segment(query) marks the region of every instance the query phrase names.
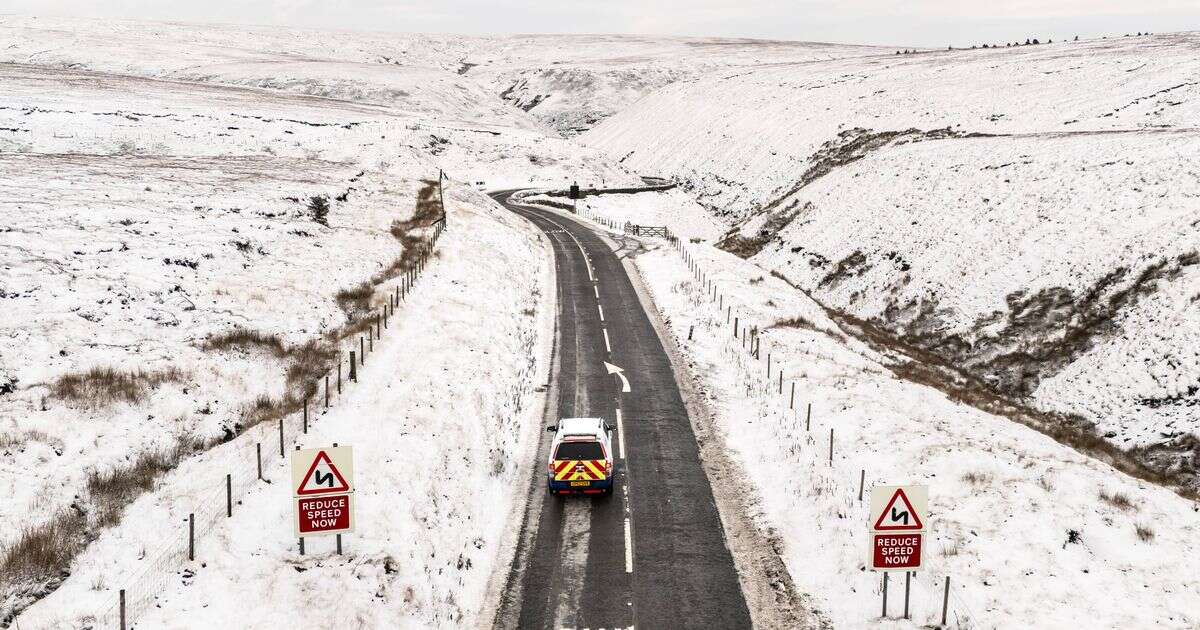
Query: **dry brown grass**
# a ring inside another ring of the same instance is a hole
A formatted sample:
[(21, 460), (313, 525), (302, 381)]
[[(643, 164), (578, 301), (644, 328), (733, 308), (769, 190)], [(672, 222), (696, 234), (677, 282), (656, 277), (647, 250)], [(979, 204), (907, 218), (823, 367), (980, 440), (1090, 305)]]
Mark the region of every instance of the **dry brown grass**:
[(88, 478), (87, 485), (95, 526), (105, 527), (119, 523), (123, 508), (141, 494), (150, 490), (158, 476), (175, 468), (183, 457), (206, 445), (186, 440), (178, 443), (175, 447), (163, 451), (143, 453), (129, 465), (102, 472), (93, 471)]
[(349, 316), (365, 312), (370, 310), (370, 302), (374, 294), (375, 288), (375, 284), (365, 281), (349, 288), (340, 290), (336, 295), (335, 298), (340, 308)]
[(15, 542), (4, 549), (0, 562), (0, 584), (14, 584), (21, 580), (40, 582), (65, 576), (74, 557), (94, 536), (97, 529), (114, 525), (120, 521), (123, 509), (136, 498), (151, 489), (159, 475), (174, 468), (184, 456), (209, 446), (190, 437), (183, 437), (172, 447), (163, 451), (144, 453), (132, 462), (103, 472), (94, 471), (88, 475), (86, 499), (76, 501), (70, 509), (60, 511), (43, 524), (25, 528)]
[(1136, 510), (1137, 507), (1125, 493), (1117, 492), (1110, 493), (1105, 490), (1101, 490), (1098, 495), (1101, 500), (1114, 507), (1123, 511)]
[(30, 442), (55, 443), (60, 443), (52, 438), (42, 431), (38, 430), (27, 430), (23, 431), (14, 431), (0, 435), (0, 449), (8, 449), (21, 447)]
[(17, 539), (3, 550), (3, 558), (0, 562), (0, 584), (14, 584), (19, 580), (32, 580), (39, 581), (62, 576), (72, 558), (86, 545), (86, 518), (76, 509), (68, 509), (58, 513), (41, 526), (25, 527)]
[(1143, 542), (1150, 542), (1154, 539), (1155, 535), (1154, 531), (1149, 526), (1142, 524), (1135, 525), (1135, 532), (1138, 538)]
[(990, 483), (992, 476), (987, 473), (971, 471), (966, 473), (961, 476), (962, 481), (967, 484), (973, 486), (981, 486)]
[(154, 372), (147, 372), (140, 370), (126, 372), (107, 367), (94, 367), (80, 374), (67, 374), (60, 377), (50, 386), (51, 395), (60, 399), (96, 407), (104, 406), (117, 402), (137, 403), (142, 401), (150, 389), (169, 382), (180, 382), (186, 378), (185, 373), (173, 367)]
[(236, 328), (231, 331), (210, 336), (202, 345), (205, 350), (224, 351), (253, 347), (265, 349), (277, 356), (283, 356), (286, 352), (286, 348), (278, 336), (260, 331), (242, 328)]

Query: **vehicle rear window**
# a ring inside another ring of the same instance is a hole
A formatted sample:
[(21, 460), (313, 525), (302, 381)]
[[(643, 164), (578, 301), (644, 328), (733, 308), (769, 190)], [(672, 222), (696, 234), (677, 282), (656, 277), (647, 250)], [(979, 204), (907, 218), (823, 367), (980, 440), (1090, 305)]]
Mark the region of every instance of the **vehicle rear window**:
[(599, 442), (566, 442), (559, 445), (554, 459), (561, 460), (599, 460), (604, 459), (603, 450)]

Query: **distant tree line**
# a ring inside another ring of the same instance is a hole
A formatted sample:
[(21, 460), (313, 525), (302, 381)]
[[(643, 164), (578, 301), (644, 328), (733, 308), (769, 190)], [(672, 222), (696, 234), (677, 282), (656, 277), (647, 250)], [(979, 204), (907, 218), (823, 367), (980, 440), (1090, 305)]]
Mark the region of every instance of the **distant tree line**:
[[(1002, 45), (993, 43), (991, 44), (986, 43), (982, 44), (972, 45), (968, 49), (975, 49), (1006, 48), (1035, 45), (1039, 45), (1043, 43), (1037, 38), (1028, 38), (1022, 43), (1018, 41), (1008, 42)], [(894, 52), (897, 55), (904, 55), (917, 53), (922, 51), (914, 49), (906, 49)], [(1153, 34), (1150, 32), (1137, 32), (1136, 36), (1147, 36)], [(1054, 44), (1054, 39), (1048, 39), (1044, 44)], [(955, 50), (954, 46), (950, 45), (946, 50)], [(1077, 34), (1072, 41), (1079, 41), (1079, 37)], [(1135, 35), (1126, 33), (1123, 37), (1130, 37)], [(1101, 39), (1107, 39), (1106, 36)]]

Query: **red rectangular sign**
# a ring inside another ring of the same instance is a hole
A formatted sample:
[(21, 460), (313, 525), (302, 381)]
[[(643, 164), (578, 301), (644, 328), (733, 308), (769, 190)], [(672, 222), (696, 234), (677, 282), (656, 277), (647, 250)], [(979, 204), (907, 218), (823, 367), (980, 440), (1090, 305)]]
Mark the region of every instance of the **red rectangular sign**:
[(921, 550), (923, 534), (873, 534), (872, 555), (872, 570), (914, 570), (920, 568), (922, 555)]
[(351, 500), (349, 495), (336, 495), (299, 498), (296, 499), (297, 532), (301, 535), (347, 532), (351, 530)]

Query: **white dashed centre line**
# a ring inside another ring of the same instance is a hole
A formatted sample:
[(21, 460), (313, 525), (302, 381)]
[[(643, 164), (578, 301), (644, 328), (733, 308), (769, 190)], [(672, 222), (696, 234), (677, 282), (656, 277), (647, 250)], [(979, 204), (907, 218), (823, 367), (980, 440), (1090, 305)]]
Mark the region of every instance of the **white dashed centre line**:
[(604, 315), (602, 305), (598, 304), (597, 306), (598, 308), (600, 320), (602, 323), (604, 320)]
[(631, 523), (629, 518), (625, 518), (624, 523), (625, 553), (625, 557), (626, 573), (633, 573), (633, 557), (631, 541)]
[(608, 351), (611, 355), (611, 349), (609, 337), (608, 333), (606, 328), (603, 330), (603, 334), (607, 353)]
[(618, 437), (619, 455), (622, 460), (626, 459), (625, 450), (625, 440), (623, 430), (623, 422), (621, 409), (617, 408), (616, 413), (617, 427)]

